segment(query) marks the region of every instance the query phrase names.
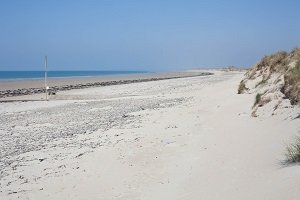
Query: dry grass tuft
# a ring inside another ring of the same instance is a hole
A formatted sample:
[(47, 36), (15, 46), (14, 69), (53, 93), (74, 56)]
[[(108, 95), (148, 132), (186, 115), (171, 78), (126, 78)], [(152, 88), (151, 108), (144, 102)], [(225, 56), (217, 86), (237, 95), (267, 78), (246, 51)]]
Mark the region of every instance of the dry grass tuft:
[(299, 104), (300, 104), (300, 58), (296, 63), (295, 67), (286, 73), (284, 77), (285, 81), (282, 91), (290, 100), (292, 105)]
[(258, 93), (257, 94), (255, 98), (255, 101), (253, 107), (255, 107), (255, 106), (260, 104), (262, 98), (262, 94)]
[(266, 85), (267, 84), (267, 80), (266, 79), (262, 79), (261, 81), (257, 83), (255, 87), (262, 86)]
[(280, 51), (276, 53), (269, 56), (265, 56), (258, 65), (257, 69), (261, 69), (267, 66), (269, 67), (270, 71), (270, 72), (281, 71), (284, 66), (286, 66), (288, 62), (287, 63), (287, 58), (289, 54), (287, 52), (283, 51)]
[[(259, 63), (258, 63), (250, 70), (246, 73), (246, 77), (247, 77), (244, 81), (262, 77), (262, 80), (255, 85), (255, 87), (264, 87), (268, 82), (273, 74), (278, 74), (283, 75), (284, 79), (278, 79), (273, 83), (276, 84), (283, 80), (283, 84), (278, 85), (279, 89), (285, 96), (285, 97), (289, 99), (292, 105), (300, 105), (300, 48), (296, 48), (288, 53), (284, 51), (280, 51), (274, 54), (268, 56), (264, 56)], [(239, 89), (240, 92), (243, 92), (243, 82), (241, 82)]]
[(300, 162), (300, 137), (298, 137), (300, 136), (296, 137), (296, 139), (295, 143), (287, 146), (286, 151), (287, 149), (286, 156), (286, 161), (289, 163), (293, 163)]
[(300, 48), (296, 48), (292, 50), (290, 54), (291, 54), (291, 58), (296, 60), (299, 59), (300, 59)]
[(242, 94), (249, 90), (246, 86), (244, 81), (242, 80), (239, 85), (238, 90), (238, 94)]

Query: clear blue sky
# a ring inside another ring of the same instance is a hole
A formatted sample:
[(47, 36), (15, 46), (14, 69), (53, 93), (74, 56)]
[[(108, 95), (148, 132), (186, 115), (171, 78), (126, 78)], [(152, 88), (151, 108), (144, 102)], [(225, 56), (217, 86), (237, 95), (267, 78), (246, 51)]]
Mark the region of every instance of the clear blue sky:
[(42, 70), (44, 55), (48, 54), (50, 70), (58, 70), (159, 70), (186, 69), (196, 67), (214, 67), (231, 65), (244, 66), (249, 66), (255, 63), (264, 55), (279, 50), (289, 50), (300, 45), (300, 0), (294, 0), (171, 0), (30, 0), (0, 0), (0, 70)]

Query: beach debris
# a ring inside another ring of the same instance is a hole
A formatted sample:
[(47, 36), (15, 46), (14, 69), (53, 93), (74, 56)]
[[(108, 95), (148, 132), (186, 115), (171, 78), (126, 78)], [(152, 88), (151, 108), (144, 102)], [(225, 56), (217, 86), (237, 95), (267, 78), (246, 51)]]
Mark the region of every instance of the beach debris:
[(81, 157), (81, 156), (85, 154), (83, 153), (79, 153), (81, 154), (78, 154), (75, 158)]

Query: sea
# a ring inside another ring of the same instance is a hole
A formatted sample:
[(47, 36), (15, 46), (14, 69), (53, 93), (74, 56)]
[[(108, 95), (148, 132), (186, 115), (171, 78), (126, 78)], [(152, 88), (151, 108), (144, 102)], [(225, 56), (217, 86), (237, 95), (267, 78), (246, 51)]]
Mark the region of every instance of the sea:
[[(52, 78), (81, 77), (91, 77), (99, 76), (120, 75), (140, 74), (149, 73), (145, 71), (48, 71), (47, 73), (47, 77)], [(44, 71), (0, 71), (0, 80), (6, 80), (27, 79), (42, 79), (46, 76)]]

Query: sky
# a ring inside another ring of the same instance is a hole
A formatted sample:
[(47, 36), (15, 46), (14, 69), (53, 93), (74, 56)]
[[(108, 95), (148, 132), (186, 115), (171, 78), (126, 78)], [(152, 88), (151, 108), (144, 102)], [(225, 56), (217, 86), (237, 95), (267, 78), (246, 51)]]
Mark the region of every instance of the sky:
[(175, 0), (42, 0), (0, 0), (0, 70), (43, 70), (44, 55), (48, 55), (49, 70), (146, 70), (151, 71), (180, 70), (201, 67), (222, 67), (231, 65), (243, 67), (249, 67), (257, 62), (265, 55), (281, 50), (288, 51), (300, 45), (300, 0)]

